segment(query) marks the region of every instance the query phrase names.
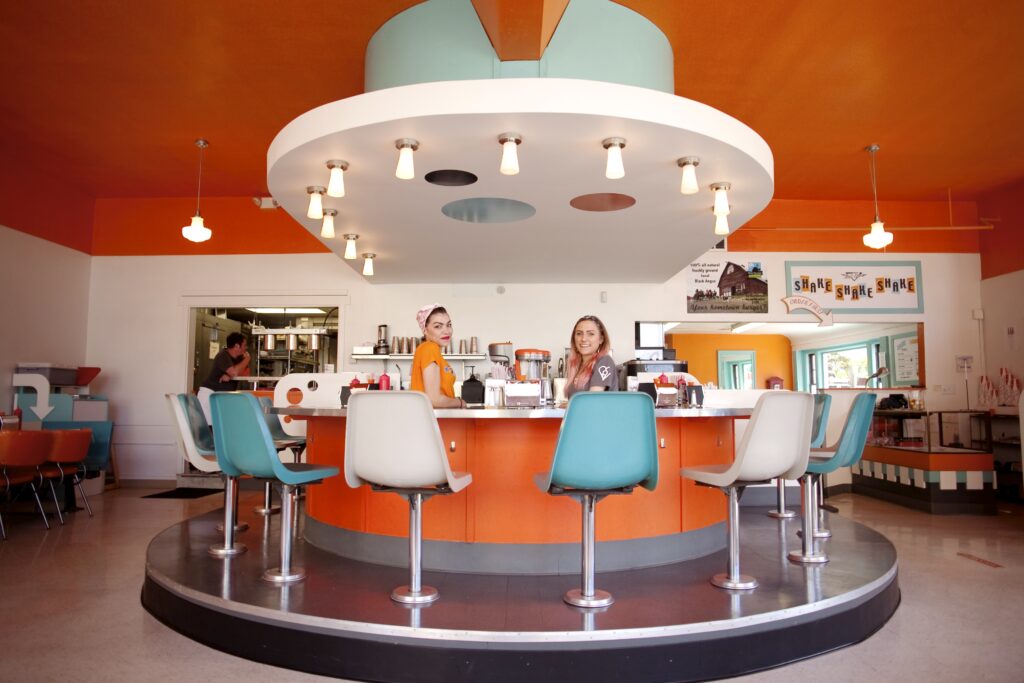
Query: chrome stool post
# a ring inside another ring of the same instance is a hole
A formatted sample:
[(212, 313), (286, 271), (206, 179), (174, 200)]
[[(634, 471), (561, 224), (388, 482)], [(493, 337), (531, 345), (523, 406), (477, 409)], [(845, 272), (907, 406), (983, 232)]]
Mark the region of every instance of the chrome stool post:
[(403, 604), (420, 605), (433, 602), (439, 598), (439, 593), (435, 587), (421, 585), (422, 549), (422, 504), (425, 495), (421, 492), (411, 492), (406, 495), (409, 502), (409, 553), (410, 581), (408, 585), (400, 586), (394, 589), (390, 596), (392, 600)]
[[(237, 526), (238, 478), (228, 476), (226, 480), (225, 493), (225, 514), (222, 526), (224, 537), (223, 545), (213, 545), (208, 548), (208, 552), (211, 556), (221, 558), (228, 557), (242, 553), (246, 551), (246, 546), (240, 543), (236, 543), (234, 538)], [(245, 528), (249, 528), (246, 523)]]
[(728, 497), (728, 574), (715, 574), (711, 580), (712, 584), (721, 588), (729, 590), (751, 590), (758, 586), (757, 580), (750, 576), (741, 574), (739, 556), (739, 487), (730, 486), (722, 490)]
[(797, 517), (797, 512), (786, 509), (785, 492), (785, 479), (780, 476), (777, 480), (777, 509), (770, 511), (766, 514), (770, 517), (777, 519), (791, 519)]
[(293, 533), (295, 505), (294, 496), (294, 486), (282, 483), (282, 496), (280, 532), (280, 548), (281, 562), (280, 567), (266, 570), (261, 577), (265, 580), (275, 584), (284, 584), (300, 581), (306, 578), (306, 573), (303, 568), (292, 568)]
[(802, 547), (800, 551), (793, 551), (788, 554), (789, 560), (797, 563), (810, 564), (818, 564), (828, 562), (829, 559), (826, 554), (817, 551), (815, 547), (815, 536), (813, 531), (814, 527), (816, 510), (814, 504), (814, 495), (813, 474), (808, 473), (801, 477), (802, 493)]
[(614, 603), (614, 598), (610, 593), (594, 588), (595, 563), (595, 506), (600, 497), (593, 493), (586, 493), (573, 498), (578, 498), (582, 508), (582, 532), (581, 555), (582, 568), (581, 575), (581, 588), (568, 590), (563, 597), (564, 602), (575, 606), (586, 608), (606, 607)]
[(266, 516), (276, 514), (281, 512), (281, 507), (272, 504), (272, 486), (270, 481), (266, 481), (264, 485), (264, 498), (262, 507), (257, 507), (253, 509), (256, 514)]

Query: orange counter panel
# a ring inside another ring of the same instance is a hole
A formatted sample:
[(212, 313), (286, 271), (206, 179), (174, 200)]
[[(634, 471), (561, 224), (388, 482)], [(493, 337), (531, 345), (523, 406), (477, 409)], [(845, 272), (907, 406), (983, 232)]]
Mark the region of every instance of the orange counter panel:
[(863, 458), (865, 460), (930, 471), (991, 471), (994, 466), (993, 455), (989, 453), (937, 453), (913, 451), (875, 446), (866, 446), (864, 451)]
[[(438, 420), (453, 469), (472, 472), (473, 484), (458, 494), (432, 497), (424, 506), (424, 539), (485, 543), (577, 543), (581, 537), (579, 504), (566, 496), (551, 496), (536, 488), (532, 476), (549, 468), (561, 421), (556, 419), (444, 419)], [(608, 541), (659, 536), (694, 530), (726, 520), (725, 497), (716, 490), (699, 487), (679, 476), (680, 466), (727, 462), (733, 457), (733, 422), (731, 418), (662, 418), (657, 421), (660, 474), (656, 491), (637, 488), (631, 495), (609, 496), (598, 507), (597, 540)], [(318, 521), (353, 531), (403, 537), (408, 534), (408, 505), (399, 495), (370, 492), (369, 488), (350, 489), (339, 476), (307, 490), (307, 513)], [(308, 458), (311, 463), (343, 465), (345, 417), (310, 418), (308, 432)]]

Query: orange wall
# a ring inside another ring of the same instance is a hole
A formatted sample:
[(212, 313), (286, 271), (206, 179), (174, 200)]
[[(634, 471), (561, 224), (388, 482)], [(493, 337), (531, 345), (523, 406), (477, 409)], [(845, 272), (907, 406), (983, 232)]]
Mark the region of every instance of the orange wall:
[(93, 255), (187, 255), (297, 253), (324, 252), (328, 250), (314, 236), (297, 223), (282, 209), (263, 210), (256, 207), (249, 197), (203, 197), (201, 205), (205, 225), (213, 231), (212, 239), (202, 243), (192, 243), (182, 237), (181, 228), (189, 223), (195, 210), (195, 200), (190, 198), (120, 199), (96, 199), (92, 247)]
[(983, 218), (993, 219), (994, 231), (982, 233), (980, 246), (982, 278), (985, 279), (1024, 269), (1024, 180), (981, 197), (978, 201), (978, 214)]
[(755, 388), (765, 389), (767, 377), (782, 377), (788, 390), (794, 388), (792, 361), (792, 346), (790, 340), (783, 335), (729, 334), (674, 334), (667, 336), (669, 347), (677, 350), (677, 359), (688, 361), (688, 371), (704, 383), (712, 381), (719, 385), (717, 351), (722, 350), (755, 350)]

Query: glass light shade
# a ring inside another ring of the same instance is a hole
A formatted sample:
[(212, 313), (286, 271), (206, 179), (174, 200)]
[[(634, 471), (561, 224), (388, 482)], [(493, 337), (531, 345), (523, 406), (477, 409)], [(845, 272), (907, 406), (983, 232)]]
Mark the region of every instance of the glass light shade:
[(729, 227), (728, 220), (726, 215), (717, 215), (715, 218), (714, 234), (724, 236), (729, 234)]
[(695, 165), (691, 163), (683, 164), (680, 192), (685, 195), (690, 195), (695, 194), (699, 191), (699, 187), (696, 174), (696, 169)]
[(415, 152), (411, 146), (404, 146), (400, 148), (398, 161), (395, 173), (396, 178), (403, 179), (413, 179), (415, 176), (413, 153)]
[(605, 176), (609, 179), (619, 179), (623, 178), (625, 174), (622, 156), (622, 149), (620, 145), (616, 144), (612, 144), (607, 149), (607, 159)]
[(204, 226), (204, 219), (198, 214), (192, 217), (190, 225), (182, 227), (181, 232), (183, 237), (188, 240), (197, 243), (209, 240), (212, 236), (212, 230)]
[(323, 218), (323, 212), (322, 197), (321, 193), (317, 191), (309, 192), (309, 203), (307, 211), (307, 218), (320, 220), (319, 219)]
[(713, 213), (717, 216), (726, 216), (730, 213), (728, 198), (726, 189), (722, 188), (718, 188), (714, 190), (714, 200)]
[(374, 268), (373, 264), (374, 256), (364, 255), (364, 263), (362, 273), (365, 276), (370, 276), (374, 275)]
[(354, 260), (357, 258), (356, 243), (356, 239), (351, 236), (346, 236), (346, 245), (344, 253), (344, 259), (349, 260)]
[(327, 239), (331, 239), (335, 237), (334, 216), (336, 212), (332, 211), (324, 212), (321, 234), (321, 237)]
[(885, 231), (883, 221), (876, 221), (871, 224), (871, 231), (863, 236), (863, 243), (870, 248), (877, 249), (881, 249), (887, 246), (893, 242), (894, 236), (891, 232)]
[(341, 198), (345, 196), (344, 169), (340, 166), (333, 166), (330, 170), (329, 182), (327, 188), (327, 195), (336, 198)]
[(513, 139), (509, 139), (502, 143), (502, 155), (499, 170), (501, 174), (508, 175), (516, 175), (520, 172), (517, 152), (517, 144)]

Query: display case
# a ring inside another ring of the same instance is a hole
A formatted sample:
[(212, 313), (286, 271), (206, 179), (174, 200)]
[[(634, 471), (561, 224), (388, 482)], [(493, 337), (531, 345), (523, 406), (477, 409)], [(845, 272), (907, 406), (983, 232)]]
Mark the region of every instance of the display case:
[(934, 513), (956, 513), (995, 514), (997, 480), (993, 461), (991, 418), (988, 411), (973, 410), (923, 411), (917, 410), (875, 410), (862, 459), (852, 469), (852, 488), (855, 493), (872, 496)]

